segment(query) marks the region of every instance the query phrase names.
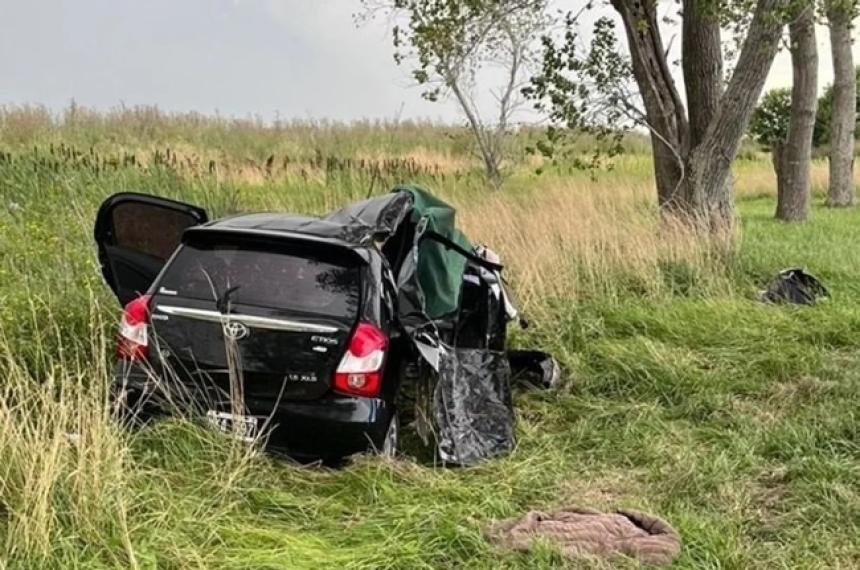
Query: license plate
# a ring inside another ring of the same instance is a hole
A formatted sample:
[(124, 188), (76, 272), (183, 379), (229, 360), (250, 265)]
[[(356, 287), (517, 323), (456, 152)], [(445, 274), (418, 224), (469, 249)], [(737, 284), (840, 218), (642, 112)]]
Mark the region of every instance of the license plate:
[(207, 418), (211, 425), (220, 431), (243, 441), (250, 442), (254, 441), (258, 431), (258, 418), (253, 416), (247, 416), (209, 410), (207, 413)]

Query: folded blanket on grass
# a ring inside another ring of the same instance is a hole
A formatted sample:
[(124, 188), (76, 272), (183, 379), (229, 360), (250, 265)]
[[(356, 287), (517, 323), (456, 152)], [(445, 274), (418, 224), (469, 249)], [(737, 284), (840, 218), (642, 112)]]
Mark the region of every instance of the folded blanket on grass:
[(603, 558), (624, 555), (635, 558), (646, 564), (659, 565), (670, 563), (680, 552), (681, 540), (677, 532), (666, 522), (656, 517), (636, 511), (618, 511), (614, 513), (603, 513), (589, 508), (570, 507), (551, 513), (532, 511), (521, 518), (503, 521), (490, 525), (485, 531), (486, 538), (496, 544), (519, 551), (528, 551), (536, 540), (543, 539), (558, 546), (563, 554), (568, 557), (595, 556)]

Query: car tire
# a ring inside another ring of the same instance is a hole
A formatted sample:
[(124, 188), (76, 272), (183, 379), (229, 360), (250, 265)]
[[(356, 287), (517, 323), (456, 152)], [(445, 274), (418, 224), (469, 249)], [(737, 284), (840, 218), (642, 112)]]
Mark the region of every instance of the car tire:
[(378, 455), (391, 458), (395, 457), (398, 451), (400, 438), (400, 422), (398, 414), (393, 414), (381, 445), (378, 451)]

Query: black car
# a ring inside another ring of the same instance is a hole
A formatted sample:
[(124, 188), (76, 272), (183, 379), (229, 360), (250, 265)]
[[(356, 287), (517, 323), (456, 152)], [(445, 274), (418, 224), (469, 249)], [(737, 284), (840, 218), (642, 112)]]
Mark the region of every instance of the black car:
[[(96, 218), (95, 235), (104, 278), (124, 307), (118, 339), (114, 392), (117, 405), (128, 414), (142, 416), (189, 409), (227, 432), (252, 440), (264, 432), (267, 445), (297, 456), (335, 458), (370, 450), (390, 454), (396, 450), (403, 416), (412, 424), (424, 421), (422, 432), (434, 436), (443, 459), (464, 464), (509, 450), (513, 443), (510, 373), (505, 354), (505, 326), (515, 313), (503, 288), (498, 261), (486, 249), (473, 247), (454, 227), (454, 210), (417, 187), (401, 187), (391, 193), (357, 203), (321, 218), (274, 213), (247, 214), (210, 221), (202, 208), (136, 192), (115, 194), (103, 203)], [(415, 414), (415, 408), (432, 410), (429, 414)]]

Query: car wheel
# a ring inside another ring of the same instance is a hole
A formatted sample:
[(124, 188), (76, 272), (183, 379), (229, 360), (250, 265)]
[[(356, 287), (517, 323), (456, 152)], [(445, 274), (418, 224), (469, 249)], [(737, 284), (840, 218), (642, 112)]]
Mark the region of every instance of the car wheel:
[(381, 447), (378, 453), (382, 456), (387, 457), (393, 457), (397, 454), (400, 435), (400, 423), (398, 415), (395, 413), (392, 417), (387, 430)]

